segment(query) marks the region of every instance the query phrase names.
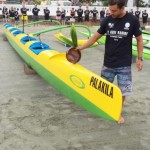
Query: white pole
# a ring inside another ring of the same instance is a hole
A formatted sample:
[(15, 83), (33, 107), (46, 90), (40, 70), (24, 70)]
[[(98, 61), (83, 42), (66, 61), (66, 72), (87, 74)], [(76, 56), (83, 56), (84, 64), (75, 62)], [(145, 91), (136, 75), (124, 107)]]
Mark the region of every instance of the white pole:
[(127, 7), (133, 7), (133, 0), (128, 0), (127, 5)]

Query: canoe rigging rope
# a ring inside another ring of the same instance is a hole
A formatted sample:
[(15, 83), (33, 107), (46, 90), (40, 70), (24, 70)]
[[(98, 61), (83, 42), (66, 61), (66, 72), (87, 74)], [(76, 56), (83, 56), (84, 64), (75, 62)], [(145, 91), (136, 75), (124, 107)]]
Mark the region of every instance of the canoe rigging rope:
[(40, 44), (42, 49), (44, 49), (44, 47), (41, 40), (40, 35), (39, 33), (37, 36), (39, 38)]

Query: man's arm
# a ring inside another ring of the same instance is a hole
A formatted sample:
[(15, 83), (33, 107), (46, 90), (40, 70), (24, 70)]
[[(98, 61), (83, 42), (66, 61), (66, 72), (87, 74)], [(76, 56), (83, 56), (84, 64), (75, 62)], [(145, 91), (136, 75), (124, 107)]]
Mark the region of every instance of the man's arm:
[(97, 40), (103, 36), (103, 35), (98, 33), (97, 31), (93, 36), (89, 38), (89, 39), (86, 43), (81, 46), (77, 47), (76, 49), (81, 51), (82, 50), (87, 48), (94, 44)]
[(142, 60), (143, 46), (143, 39), (141, 34), (140, 36), (136, 37), (137, 42), (137, 46), (138, 56), (137, 65), (138, 71), (142, 70), (143, 64)]

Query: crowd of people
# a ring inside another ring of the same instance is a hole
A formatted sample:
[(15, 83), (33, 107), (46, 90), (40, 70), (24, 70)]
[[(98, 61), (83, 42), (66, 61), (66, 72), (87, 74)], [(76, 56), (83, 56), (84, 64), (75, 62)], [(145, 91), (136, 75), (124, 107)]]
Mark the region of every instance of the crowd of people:
[[(82, 25), (83, 21), (86, 25), (89, 25), (90, 22), (96, 23), (98, 20), (102, 20), (105, 16), (105, 11), (104, 7), (101, 11), (100, 9), (100, 13), (96, 8), (95, 6), (93, 10), (90, 10), (88, 6), (87, 6), (85, 10), (81, 8), (83, 7), (81, 6), (79, 6), (79, 7), (76, 11), (73, 7), (70, 11), (70, 15), (69, 20), (66, 16), (66, 13), (64, 9), (62, 9), (62, 12), (59, 8), (59, 7), (57, 8), (56, 15), (56, 20), (63, 21), (62, 24), (63, 25), (65, 25), (65, 21), (71, 22), (69, 23), (71, 24), (75, 22), (81, 23)], [(110, 14), (108, 10), (106, 12), (106, 16), (109, 16)]]
[(140, 15), (141, 15), (143, 26), (147, 25), (148, 23), (148, 16), (149, 18), (147, 11), (146, 10), (142, 11), (138, 9), (140, 8), (137, 8), (134, 12), (133, 9), (130, 9), (129, 13), (131, 13), (137, 17), (139, 19), (140, 19)]
[(21, 18), (18, 11), (15, 7), (11, 7), (10, 9), (6, 8), (6, 6), (4, 6), (2, 11), (3, 21), (3, 22), (8, 23), (9, 22), (13, 24), (15, 23), (16, 26), (19, 24), (20, 20), (28, 21), (28, 18), (27, 13), (28, 9), (23, 6), (20, 11), (21, 11)]
[[(55, 19), (61, 22), (62, 25), (65, 25), (66, 23), (66, 21), (71, 23), (69, 24), (71, 24), (75, 22), (79, 22), (80, 23), (84, 22), (87, 24), (89, 24), (91, 22), (97, 22), (99, 19), (103, 19), (105, 16), (105, 10), (104, 8), (99, 12), (96, 8), (95, 6), (93, 10), (90, 10), (88, 5), (84, 11), (80, 5), (79, 7), (76, 11), (75, 8), (71, 8), (69, 16), (66, 16), (66, 10), (63, 8), (60, 10), (59, 6), (56, 11), (56, 15), (54, 19)], [(16, 27), (18, 25), (20, 21), (24, 21), (26, 23), (28, 22), (28, 18), (27, 11), (28, 13), (28, 8), (24, 7), (26, 6), (24, 4), (23, 6), (20, 10), (20, 11), (14, 7), (12, 7), (9, 9), (4, 6), (2, 12), (3, 18), (3, 22), (8, 23), (6, 22), (15, 23)], [(38, 21), (39, 19), (39, 15), (40, 9), (36, 7), (38, 6), (36, 4), (32, 10), (32, 20), (34, 21)], [(52, 16), (50, 15), (50, 11), (47, 6), (43, 11), (44, 16), (43, 17), (44, 20), (48, 20), (52, 19)], [(106, 12), (106, 16), (110, 14)], [(20, 14), (22, 15), (19, 15)], [(100, 15), (100, 18), (99, 17)]]
[[(56, 15), (55, 19), (61, 22), (62, 25), (65, 25), (67, 20), (71, 24), (75, 22), (81, 23), (82, 25), (83, 21), (86, 25), (89, 25), (91, 23), (96, 23), (99, 19), (100, 21), (100, 22), (106, 17), (110, 15), (109, 9), (103, 8), (101, 10), (97, 10), (97, 9), (95, 6), (93, 10), (90, 10), (88, 6), (87, 5), (85, 10), (83, 10), (81, 4), (78, 9), (75, 10), (73, 7), (70, 11), (70, 17), (66, 16), (66, 10), (63, 8), (60, 10), (59, 6), (56, 11)], [(9, 9), (4, 6), (2, 12), (3, 17), (3, 21), (6, 22), (15, 23), (16, 27), (19, 24), (20, 20), (23, 21), (28, 22), (28, 16), (27, 14), (28, 8), (24, 7), (26, 6), (24, 4), (23, 6), (20, 11), (20, 12), (14, 7), (12, 7)], [(137, 8), (138, 9), (134, 12), (132, 8), (129, 12), (130, 13), (131, 13), (137, 17), (139, 19), (141, 14), (143, 26), (147, 25), (148, 21), (148, 14), (146, 10), (142, 11), (141, 11)], [(32, 17), (33, 21), (38, 21), (39, 19), (39, 15), (40, 9), (39, 9), (36, 4), (33, 9), (32, 7)], [(42, 10), (44, 15), (43, 19), (45, 20), (49, 20), (52, 19), (51, 14), (50, 16), (50, 11), (47, 6), (44, 10)], [(20, 14), (22, 15), (19, 15)]]

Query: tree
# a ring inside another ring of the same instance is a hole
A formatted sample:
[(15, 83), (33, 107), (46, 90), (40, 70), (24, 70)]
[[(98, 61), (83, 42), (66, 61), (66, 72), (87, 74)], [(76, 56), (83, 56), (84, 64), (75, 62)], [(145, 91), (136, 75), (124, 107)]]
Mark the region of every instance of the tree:
[(40, 5), (41, 4), (41, 0), (35, 0), (35, 4)]
[(97, 1), (95, 0), (80, 0), (81, 3), (85, 3), (83, 2), (89, 3), (93, 3)]
[(136, 0), (136, 6), (139, 7), (145, 7), (146, 5), (144, 1), (142, 0)]
[(102, 2), (104, 6), (108, 6), (108, 1), (106, 0), (102, 0)]

